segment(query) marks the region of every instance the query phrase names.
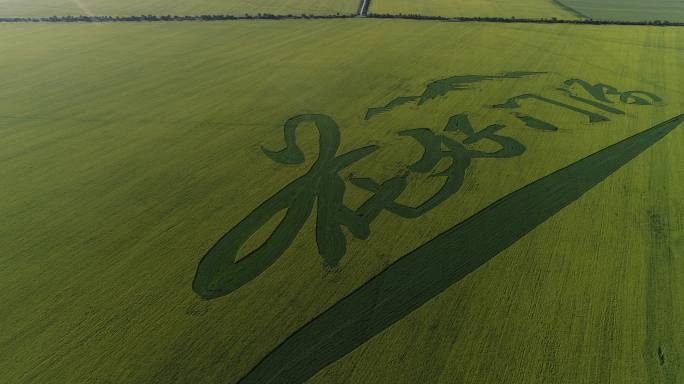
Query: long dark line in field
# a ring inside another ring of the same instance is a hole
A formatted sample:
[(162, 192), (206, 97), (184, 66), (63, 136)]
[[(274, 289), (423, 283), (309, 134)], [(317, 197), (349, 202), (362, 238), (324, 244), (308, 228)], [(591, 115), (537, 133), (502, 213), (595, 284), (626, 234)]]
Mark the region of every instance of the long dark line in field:
[[(247, 20), (280, 20), (303, 19), (344, 19), (360, 17), (379, 19), (399, 19), (452, 22), (477, 22), (500, 23), (533, 24), (564, 24), (597, 25), (651, 26), (684, 26), (684, 22), (663, 21), (659, 20), (649, 21), (618, 21), (589, 19), (585, 18), (572, 20), (551, 18), (513, 18), (491, 17), (454, 17), (415, 15), (361, 13), (355, 14), (311, 15), (302, 14), (298, 15), (286, 15), (260, 14), (238, 16), (230, 15), (151, 15), (117, 16), (74, 16), (28, 17), (0, 17), (0, 23), (102, 23), (131, 22), (173, 22), (196, 21), (224, 21)], [(366, 12), (370, 1), (365, 3)], [(365, 5), (361, 4), (362, 11)]]
[(347, 354), (424, 304), (478, 268), (584, 194), (672, 131), (684, 121), (684, 114), (680, 114), (556, 171), (504, 197), (399, 259), (373, 278), (292, 334), (242, 378), (241, 383), (302, 383), (323, 368)]
[(566, 11), (572, 14), (581, 19), (590, 19), (592, 18), (588, 16), (565, 4), (558, 0), (552, 0), (554, 4)]

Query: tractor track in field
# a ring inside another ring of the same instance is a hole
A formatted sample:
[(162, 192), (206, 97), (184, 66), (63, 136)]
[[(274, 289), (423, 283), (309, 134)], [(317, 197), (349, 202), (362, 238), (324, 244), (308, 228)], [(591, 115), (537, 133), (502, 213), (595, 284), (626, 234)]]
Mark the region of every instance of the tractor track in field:
[(565, 4), (558, 0), (551, 0), (554, 4), (567, 12), (571, 13), (579, 19), (590, 19), (592, 18), (588, 16)]
[(90, 17), (95, 16), (95, 15), (82, 1), (78, 0), (71, 0), (74, 5), (75, 5), (82, 11), (85, 16), (89, 16)]
[(360, 0), (358, 11), (358, 15), (356, 16), (362, 17), (367, 16), (371, 0)]

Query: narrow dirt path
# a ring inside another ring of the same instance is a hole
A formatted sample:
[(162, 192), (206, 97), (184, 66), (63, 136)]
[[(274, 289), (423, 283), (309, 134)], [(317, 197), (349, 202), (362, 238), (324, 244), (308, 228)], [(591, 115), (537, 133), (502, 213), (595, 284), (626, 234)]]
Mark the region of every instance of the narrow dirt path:
[(94, 16), (94, 13), (84, 4), (79, 0), (70, 0), (83, 12), (84, 16)]
[(368, 12), (368, 10), (370, 3), (371, 0), (360, 0), (360, 4), (358, 14), (358, 16), (366, 16)]

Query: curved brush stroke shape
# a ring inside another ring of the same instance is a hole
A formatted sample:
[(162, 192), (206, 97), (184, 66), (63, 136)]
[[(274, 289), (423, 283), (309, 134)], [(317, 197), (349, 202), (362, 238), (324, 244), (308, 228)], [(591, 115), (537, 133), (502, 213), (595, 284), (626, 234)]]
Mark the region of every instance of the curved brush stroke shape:
[(445, 96), (450, 92), (469, 89), (472, 85), (480, 82), (501, 79), (516, 79), (531, 76), (546, 74), (547, 72), (514, 71), (510, 72), (506, 72), (496, 75), (459, 75), (437, 80), (432, 82), (427, 85), (421, 95), (405, 96), (401, 96), (393, 99), (384, 106), (368, 108), (364, 119), (367, 120), (378, 114), (391, 111), (395, 108), (408, 103), (416, 101), (419, 106), (433, 99)]
[(241, 379), (240, 383), (300, 383), (310, 378), (317, 372), (350, 352), (427, 302), (478, 268), (578, 198), (666, 135), (684, 121), (684, 113), (597, 152), (509, 194), (466, 220), (439, 235), (398, 260), (357, 289), (292, 334)]
[(559, 129), (555, 125), (528, 115), (517, 113), (513, 115), (520, 120), (525, 123), (526, 126), (544, 131), (556, 131)]
[[(342, 203), (346, 184), (338, 174), (341, 170), (378, 149), (373, 145), (359, 148), (336, 156), (340, 142), (340, 129), (331, 117), (320, 114), (307, 114), (293, 117), (287, 120), (284, 126), (285, 148), (275, 151), (262, 148), (265, 154), (280, 164), (300, 164), (305, 161), (304, 154), (297, 144), (296, 133), (302, 123), (313, 123), (319, 134), (319, 155), (307, 173), (296, 179), (269, 198), (220, 238), (203, 257), (198, 265), (193, 283), (193, 290), (202, 298), (211, 299), (227, 295), (252, 280), (273, 264), (293, 242), (317, 204), (316, 225), (316, 240), (319, 252), (328, 265), (335, 265), (346, 252), (346, 240), (341, 227), (345, 226), (355, 237), (363, 238), (369, 235), (369, 223), (360, 218)], [(246, 242), (275, 216), (282, 211), (286, 213), (271, 234), (261, 245), (238, 261), (234, 261), (240, 250)], [(373, 204), (375, 208), (382, 200)]]
[(376, 107), (368, 108), (367, 112), (364, 119), (367, 120), (376, 115), (380, 113), (388, 112), (397, 107), (419, 99), (421, 96), (402, 96), (394, 99), (384, 106), (380, 107)]

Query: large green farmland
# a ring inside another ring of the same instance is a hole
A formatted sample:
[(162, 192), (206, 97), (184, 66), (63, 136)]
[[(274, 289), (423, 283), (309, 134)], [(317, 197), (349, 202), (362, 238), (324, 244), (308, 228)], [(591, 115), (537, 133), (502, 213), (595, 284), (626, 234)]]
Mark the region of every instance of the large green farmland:
[(684, 72), (684, 28), (424, 22), (401, 20), (330, 20), (239, 21), (222, 23), (0, 24), (0, 178), (0, 309), (0, 383), (232, 383), (236, 382), (389, 383), (677, 383), (684, 379), (684, 181)]

